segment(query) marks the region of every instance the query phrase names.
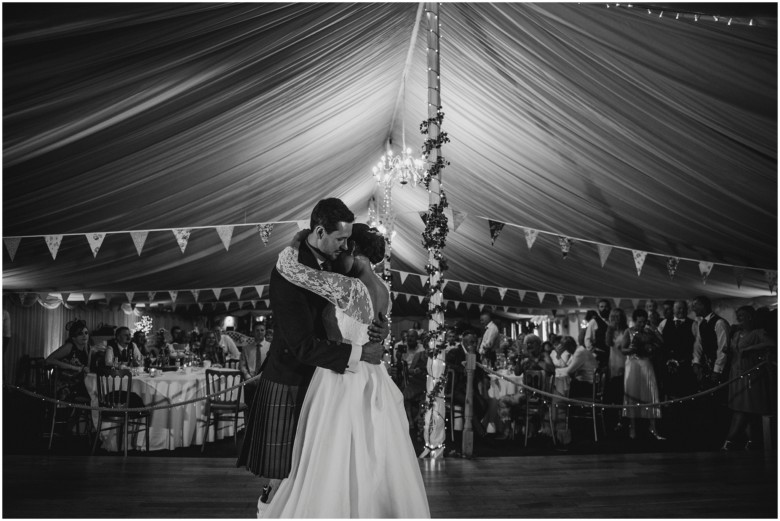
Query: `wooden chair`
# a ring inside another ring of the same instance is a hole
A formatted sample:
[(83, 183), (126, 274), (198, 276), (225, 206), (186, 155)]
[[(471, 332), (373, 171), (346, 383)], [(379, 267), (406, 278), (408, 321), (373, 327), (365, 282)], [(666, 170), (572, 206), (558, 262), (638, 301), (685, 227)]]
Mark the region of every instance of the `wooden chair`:
[[(122, 436), (117, 438), (124, 450), (124, 457), (127, 457), (129, 427), (134, 425), (134, 443), (143, 426), (145, 430), (146, 449), (149, 450), (149, 426), (151, 411), (108, 411), (98, 411), (98, 421), (95, 440), (92, 449), (92, 454), (94, 454), (98, 441), (100, 432), (121, 429)], [(135, 403), (131, 405), (132, 389), (132, 372), (128, 369), (108, 369), (97, 375), (97, 390), (99, 406), (118, 409), (126, 409), (132, 407), (136, 407), (140, 405)], [(103, 421), (111, 422), (109, 426), (103, 427)]]
[(593, 381), (588, 387), (588, 394), (572, 395), (570, 385), (568, 396), (569, 398), (592, 402), (597, 405), (590, 407), (586, 407), (573, 404), (569, 407), (568, 413), (566, 417), (566, 430), (569, 430), (569, 423), (570, 419), (581, 419), (590, 420), (592, 424), (594, 438), (594, 442), (598, 442), (598, 438), (597, 417), (600, 417), (602, 432), (605, 428), (604, 423), (603, 409), (597, 406), (603, 399), (604, 386), (606, 378), (602, 372), (595, 372)]
[(232, 359), (227, 359), (224, 364), (225, 368), (232, 369), (239, 369), (240, 360)]
[[(49, 423), (48, 438), (48, 449), (51, 450), (55, 433), (55, 429), (58, 424), (64, 426), (68, 434), (72, 426), (76, 424), (80, 435), (82, 422), (85, 426), (85, 433), (89, 442), (91, 418), (89, 409), (71, 407), (65, 403), (46, 402), (45, 411), (46, 418), (44, 424)], [(39, 393), (50, 398), (58, 399), (57, 393), (63, 376), (60, 367), (42, 364), (35, 367), (36, 386)], [(89, 401), (86, 397), (76, 396), (74, 397), (65, 397), (63, 401), (85, 405), (89, 405)]]
[(215, 393), (221, 393), (214, 397), (207, 398), (205, 405), (205, 420), (202, 449), (203, 453), (208, 439), (209, 428), (213, 422), (216, 436), (216, 431), (220, 417), (232, 416), (234, 425), (234, 443), (237, 448), (237, 431), (239, 414), (243, 414), (246, 421), (245, 411), (247, 407), (242, 398), (243, 385), (230, 389), (243, 381), (243, 376), (240, 370), (212, 369), (206, 369), (206, 392), (209, 396)]
[[(538, 416), (541, 425), (544, 420), (545, 413), (548, 413), (553, 442), (556, 443), (554, 426), (552, 420), (552, 416), (549, 412), (546, 402), (551, 398), (535, 393), (527, 388), (524, 389), (525, 397), (525, 446), (527, 446), (529, 435), (530, 418), (535, 415)], [(523, 374), (523, 383), (530, 388), (549, 393), (551, 393), (552, 385), (552, 377), (547, 375), (544, 371), (538, 370), (526, 370)]]

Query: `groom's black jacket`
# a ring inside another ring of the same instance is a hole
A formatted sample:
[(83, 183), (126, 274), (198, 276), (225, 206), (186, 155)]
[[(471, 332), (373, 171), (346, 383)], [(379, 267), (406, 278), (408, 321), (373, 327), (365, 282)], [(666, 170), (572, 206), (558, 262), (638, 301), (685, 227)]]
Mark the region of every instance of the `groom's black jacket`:
[[(328, 342), (322, 319), (323, 311), (328, 302), (323, 298), (286, 280), (274, 266), (271, 274), (269, 286), (270, 302), (274, 317), (274, 334), (263, 373), (263, 378), (282, 384), (300, 386), (308, 386), (316, 366), (323, 367), (343, 374), (347, 366), (351, 352), (351, 345)], [(304, 238), (300, 247), (298, 259), (301, 264), (319, 270), (319, 264)]]

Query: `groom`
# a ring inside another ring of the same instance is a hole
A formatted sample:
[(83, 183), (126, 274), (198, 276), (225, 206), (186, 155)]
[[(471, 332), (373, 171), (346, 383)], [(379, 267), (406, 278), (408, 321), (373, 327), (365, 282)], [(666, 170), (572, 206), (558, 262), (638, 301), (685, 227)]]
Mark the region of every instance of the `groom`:
[[(260, 501), (269, 502), (280, 481), (288, 476), (291, 467), (292, 451), (298, 419), (305, 394), (316, 367), (321, 367), (342, 373), (354, 370), (360, 360), (379, 365), (383, 351), (382, 340), (390, 333), (384, 316), (377, 317), (369, 329), (370, 343), (360, 347), (329, 341), (321, 318), (328, 301), (285, 280), (274, 267), (271, 274), (269, 288), (271, 307), (274, 311), (275, 331), (257, 393), (255, 409), (260, 415), (248, 451), (260, 453), (260, 476), (270, 479), (263, 491)], [(311, 214), (310, 233), (302, 242), (298, 259), (300, 263), (315, 269), (330, 270), (330, 266), (347, 248), (355, 216), (340, 199), (330, 198), (318, 202)], [(239, 459), (240, 466), (246, 449), (242, 446), (242, 454)]]

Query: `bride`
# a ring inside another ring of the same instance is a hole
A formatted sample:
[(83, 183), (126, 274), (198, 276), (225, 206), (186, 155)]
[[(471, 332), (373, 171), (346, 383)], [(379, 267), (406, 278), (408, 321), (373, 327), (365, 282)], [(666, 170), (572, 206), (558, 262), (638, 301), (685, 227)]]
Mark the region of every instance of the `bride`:
[[(258, 502), (258, 517), (313, 518), (417, 518), (431, 517), (421, 474), (411, 441), (401, 393), (383, 365), (360, 362), (357, 372), (341, 374), (317, 367), (303, 403), (293, 449), (292, 467), (288, 478), (283, 480), (269, 504)], [(389, 290), (371, 267), (384, 258), (385, 239), (373, 228), (355, 222), (350, 241), (351, 252), (342, 256), (338, 270), (349, 275), (315, 270), (297, 262), (299, 242), (282, 250), (276, 267), (284, 278), (325, 298), (331, 303), (325, 310), (323, 319), (330, 338), (360, 346), (368, 341), (367, 329), (376, 310), (389, 311)]]

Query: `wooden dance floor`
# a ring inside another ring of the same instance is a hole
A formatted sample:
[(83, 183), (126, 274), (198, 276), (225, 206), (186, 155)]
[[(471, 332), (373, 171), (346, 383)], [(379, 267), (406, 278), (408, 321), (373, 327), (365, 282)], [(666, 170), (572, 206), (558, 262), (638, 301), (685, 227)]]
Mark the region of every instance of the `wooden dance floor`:
[[(433, 518), (777, 518), (777, 455), (769, 457), (760, 452), (703, 452), (536, 456), (430, 460), (420, 461)], [(124, 460), (121, 456), (7, 455), (3, 458), (2, 516), (10, 518), (254, 518), (259, 479), (234, 466), (235, 458), (166, 457), (135, 454)]]

